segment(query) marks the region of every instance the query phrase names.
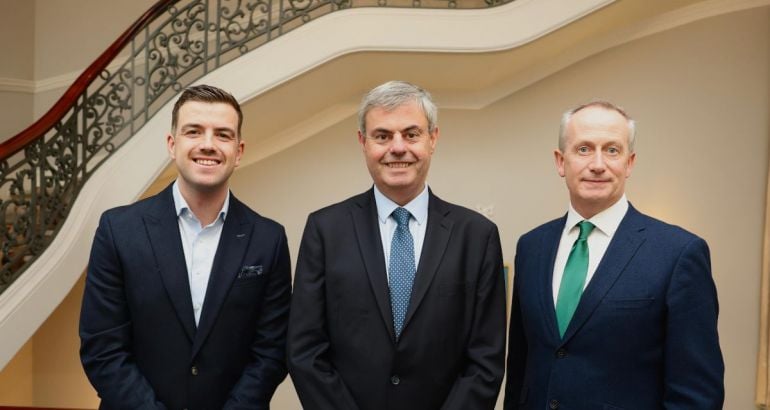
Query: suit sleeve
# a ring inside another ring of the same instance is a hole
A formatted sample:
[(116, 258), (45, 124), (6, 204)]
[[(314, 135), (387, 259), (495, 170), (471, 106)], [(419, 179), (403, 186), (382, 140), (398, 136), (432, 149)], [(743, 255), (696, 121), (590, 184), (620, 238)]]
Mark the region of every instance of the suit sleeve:
[(285, 234), (282, 229), (279, 239), (275, 241), (276, 246), (273, 263), (274, 268), (270, 273), (270, 280), (264, 294), (258, 322), (255, 327), (255, 334), (251, 349), (251, 361), (246, 367), (242, 375), (233, 388), (224, 409), (230, 410), (243, 409), (269, 409), (269, 403), (277, 387), (284, 379), (288, 372), (286, 364), (286, 342), (291, 293), (291, 274), (289, 250)]
[(527, 348), (527, 343), (524, 331), (521, 314), (519, 297), (520, 281), (519, 274), (521, 271), (519, 263), (521, 253), (520, 250), (521, 243), (518, 244), (515, 258), (514, 269), (514, 277), (512, 293), (511, 312), (508, 345), (507, 374), (505, 390), (504, 410), (512, 410), (517, 409), (521, 400), (523, 384), (524, 374), (526, 366)]
[(718, 339), (717, 328), (718, 305), (716, 290), (711, 274), (708, 245), (702, 239), (697, 238), (685, 246), (676, 264), (667, 293), (667, 326), (664, 356), (665, 360), (665, 388), (663, 409), (697, 409), (701, 410), (722, 409), (724, 398), (724, 365)]
[(326, 320), (325, 261), (322, 235), (311, 215), (308, 219), (299, 250), (290, 317), (288, 351), (289, 369), (295, 387), (304, 408), (310, 410), (354, 410), (358, 407), (343, 380), (328, 358), (330, 346)]
[(79, 327), (81, 341), (80, 356), (86, 374), (102, 400), (104, 406), (115, 409), (165, 409), (164, 405), (158, 401), (152, 388), (135, 363), (132, 352), (132, 324), (124, 287), (124, 275), (116, 248), (108, 214), (104, 214), (101, 218), (95, 236), (88, 267)]
[(494, 408), (504, 373), (505, 357), (505, 288), (501, 247), (498, 230), (494, 225), (487, 239), (486, 251), (481, 264), (472, 329), (467, 342), (465, 366), (461, 371), (442, 407), (443, 410), (488, 409)]

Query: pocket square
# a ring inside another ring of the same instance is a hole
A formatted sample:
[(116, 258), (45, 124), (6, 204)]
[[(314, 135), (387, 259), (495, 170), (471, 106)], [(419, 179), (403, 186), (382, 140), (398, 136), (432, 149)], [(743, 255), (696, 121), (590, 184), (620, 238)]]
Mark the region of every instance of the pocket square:
[(243, 266), (238, 274), (237, 278), (241, 279), (242, 278), (249, 278), (258, 276), (263, 274), (263, 265), (256, 265), (254, 266)]

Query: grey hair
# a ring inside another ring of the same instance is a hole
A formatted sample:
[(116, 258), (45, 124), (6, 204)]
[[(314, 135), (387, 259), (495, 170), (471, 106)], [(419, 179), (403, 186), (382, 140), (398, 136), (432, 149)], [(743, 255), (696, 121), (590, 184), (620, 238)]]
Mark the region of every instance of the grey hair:
[(359, 129), (362, 134), (366, 134), (366, 116), (369, 111), (374, 108), (380, 107), (390, 111), (406, 103), (413, 101), (417, 101), (424, 113), (428, 123), (428, 131), (433, 132), (436, 127), (438, 114), (437, 108), (430, 94), (425, 90), (413, 84), (403, 81), (389, 81), (374, 88), (364, 96), (359, 106), (358, 115)]
[(566, 147), (566, 130), (569, 122), (576, 113), (588, 107), (599, 107), (617, 112), (626, 119), (629, 130), (629, 138), (628, 143), (630, 152), (634, 152), (634, 148), (636, 135), (636, 123), (624, 109), (606, 100), (594, 100), (580, 105), (573, 109), (569, 110), (562, 115), (558, 144), (559, 150), (564, 151)]

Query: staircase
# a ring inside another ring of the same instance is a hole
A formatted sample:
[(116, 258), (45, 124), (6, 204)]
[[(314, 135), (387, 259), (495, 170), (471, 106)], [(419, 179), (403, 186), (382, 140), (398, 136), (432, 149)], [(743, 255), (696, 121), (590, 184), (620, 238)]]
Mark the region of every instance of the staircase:
[[(3, 228), (0, 243), (0, 334), (4, 334), (0, 354), (0, 369), (55, 308), (85, 268), (91, 239), (101, 211), (134, 201), (161, 172), (168, 161), (161, 139), (168, 129), (171, 101), (184, 87), (198, 81), (214, 84), (232, 92), (239, 101), (246, 101), (336, 57), (362, 50), (399, 50), (457, 52), (477, 52), (508, 49), (533, 40), (613, 1), (603, 0), (516, 0), (301, 0), (160, 0), (120, 36), (98, 59), (88, 67), (49, 112), (30, 127), (0, 145), (0, 220)], [(318, 43), (309, 52), (292, 53), (308, 42)], [(391, 27), (384, 31), (371, 28)]]

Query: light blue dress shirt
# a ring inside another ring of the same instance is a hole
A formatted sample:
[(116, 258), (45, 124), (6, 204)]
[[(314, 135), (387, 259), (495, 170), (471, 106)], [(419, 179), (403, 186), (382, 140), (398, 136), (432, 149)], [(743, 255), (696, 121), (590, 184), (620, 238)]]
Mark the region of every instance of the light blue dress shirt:
[[(415, 262), (416, 269), (419, 269), (419, 262), (427, 226), (429, 194), (427, 184), (423, 191), (415, 198), (404, 206), (412, 215), (409, 224), (409, 230), (413, 237)], [(390, 247), (397, 223), (391, 214), (399, 205), (391, 200), (381, 193), (375, 185), (374, 188), (374, 194), (378, 215), (378, 220), (385, 260), (386, 270), (389, 276)]]
[(196, 216), (190, 209), (187, 203), (181, 194), (177, 181), (172, 188), (173, 196), (184, 253), (196, 326), (198, 325), (210, 276), (214, 258), (216, 254), (224, 223), (229, 207), (229, 192), (226, 197), (223, 206), (214, 222), (204, 227)]

